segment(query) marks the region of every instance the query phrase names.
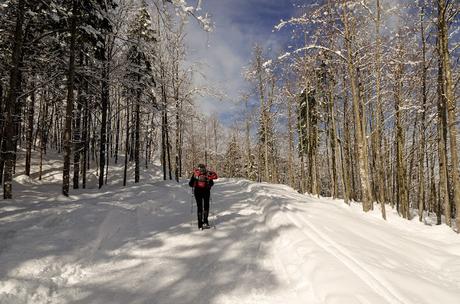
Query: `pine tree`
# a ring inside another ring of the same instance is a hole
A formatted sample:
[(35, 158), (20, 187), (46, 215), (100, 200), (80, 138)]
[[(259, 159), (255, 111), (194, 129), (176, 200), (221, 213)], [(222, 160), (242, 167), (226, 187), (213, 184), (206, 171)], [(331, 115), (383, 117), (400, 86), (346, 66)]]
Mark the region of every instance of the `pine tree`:
[(237, 136), (234, 134), (232, 134), (229, 142), (227, 148), (225, 155), (224, 172), (225, 176), (230, 177), (242, 177), (244, 176), (243, 172), (243, 168), (242, 159), (240, 148), (238, 144)]
[(152, 26), (151, 17), (144, 2), (142, 6), (134, 18), (129, 30), (129, 35), (130, 43), (127, 55), (128, 65), (128, 72), (126, 75), (128, 94), (129, 98), (133, 99), (135, 119), (135, 130), (133, 139), (135, 144), (134, 152), (135, 166), (135, 183), (138, 183), (140, 179), (140, 155), (141, 111), (142, 99), (147, 87), (154, 84), (153, 73), (151, 67), (153, 57), (150, 58), (148, 50), (156, 40), (156, 33)]

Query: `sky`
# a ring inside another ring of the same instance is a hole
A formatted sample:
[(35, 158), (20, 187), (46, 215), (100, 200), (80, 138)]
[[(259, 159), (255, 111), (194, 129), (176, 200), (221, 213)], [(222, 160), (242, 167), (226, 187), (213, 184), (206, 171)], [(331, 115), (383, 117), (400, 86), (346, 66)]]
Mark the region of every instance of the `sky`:
[(227, 98), (221, 99), (211, 96), (197, 97), (195, 101), (203, 112), (209, 115), (217, 114), (224, 125), (230, 127), (241, 111), (242, 106), (239, 102), (241, 94), (247, 92), (247, 84), (242, 75), (244, 67), (248, 66), (251, 60), (252, 48), (256, 42), (270, 50), (272, 54), (279, 53), (284, 49), (289, 38), (289, 34), (285, 32), (274, 32), (273, 29), (280, 19), (287, 19), (295, 13), (294, 5), (299, 0), (202, 0), (202, 10), (210, 14), (214, 24), (214, 29), (212, 33), (205, 33), (196, 22), (190, 21), (188, 25), (186, 41), (188, 48), (188, 61), (199, 63), (201, 74), (195, 73), (195, 85), (207, 84), (225, 94)]

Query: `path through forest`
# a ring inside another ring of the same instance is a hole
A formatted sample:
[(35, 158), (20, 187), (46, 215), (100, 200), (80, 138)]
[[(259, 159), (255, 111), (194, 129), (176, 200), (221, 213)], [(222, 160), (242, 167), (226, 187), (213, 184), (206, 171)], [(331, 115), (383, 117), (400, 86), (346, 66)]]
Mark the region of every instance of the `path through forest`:
[(115, 185), (106, 186), (102, 191), (77, 192), (69, 198), (54, 195), (52, 183), (31, 185), (31, 179), (21, 181), (25, 186), (14, 201), (1, 201), (0, 209), (0, 303), (131, 303), (186, 304), (223, 303), (231, 304), (262, 303), (406, 303), (457, 303), (460, 296), (460, 238), (446, 226), (427, 226), (414, 221), (409, 223), (390, 211), (388, 223), (381, 219), (378, 210), (367, 214), (361, 213), (359, 205), (346, 206), (342, 201), (315, 198), (299, 194), (286, 186), (254, 183), (245, 180), (219, 179), (213, 190), (213, 207), (217, 229), (199, 231), (192, 222), (190, 189), (186, 182), (156, 181), (125, 188)]

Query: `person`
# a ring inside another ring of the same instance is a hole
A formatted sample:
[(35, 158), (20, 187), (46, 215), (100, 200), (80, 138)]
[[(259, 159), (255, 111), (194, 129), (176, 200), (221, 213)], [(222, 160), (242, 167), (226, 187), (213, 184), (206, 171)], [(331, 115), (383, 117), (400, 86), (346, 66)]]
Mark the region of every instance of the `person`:
[(191, 177), (189, 182), (189, 186), (193, 188), (193, 191), (197, 206), (198, 228), (201, 229), (205, 229), (210, 228), (208, 220), (209, 211), (210, 191), (214, 183), (213, 179), (217, 179), (217, 174), (212, 171), (208, 171), (204, 164), (199, 164)]

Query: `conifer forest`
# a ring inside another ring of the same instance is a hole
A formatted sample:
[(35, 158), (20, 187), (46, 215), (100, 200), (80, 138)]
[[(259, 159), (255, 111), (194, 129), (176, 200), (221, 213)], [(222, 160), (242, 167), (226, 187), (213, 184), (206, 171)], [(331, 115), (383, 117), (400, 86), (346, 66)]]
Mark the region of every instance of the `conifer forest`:
[[(14, 178), (22, 174), (39, 181), (47, 171), (43, 164), (47, 158), (62, 161), (62, 194), (69, 197), (75, 189), (94, 187), (103, 188), (112, 177), (111, 166), (123, 167), (123, 174), (116, 176), (126, 188), (140, 182), (143, 169), (160, 162), (163, 180), (189, 179), (194, 166), (201, 162), (216, 170), (222, 177), (242, 178), (254, 181), (288, 185), (301, 193), (343, 199), (345, 203), (361, 202), (363, 211), (378, 209), (384, 219), (388, 209), (395, 209), (402, 218), (424, 220), (425, 214), (435, 214), (438, 224), (444, 223), (458, 232), (460, 227), (459, 122), (460, 80), (460, 2), (456, 0), (331, 0), (299, 1), (289, 19), (272, 20), (273, 35), (284, 36), (283, 47), (275, 52), (260, 41), (252, 41), (252, 58), (240, 70), (245, 87), (236, 99), (217, 87), (196, 85), (194, 77), (202, 72), (199, 65), (190, 61), (186, 40), (189, 27), (194, 26), (211, 36), (219, 23), (218, 16), (207, 15), (204, 1), (166, 0), (0, 0), (0, 175), (4, 201), (15, 198)], [(218, 103), (230, 100), (239, 109), (230, 123), (217, 114), (200, 110), (199, 101), (204, 95)], [(98, 179), (88, 179), (91, 171)]]

